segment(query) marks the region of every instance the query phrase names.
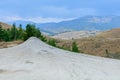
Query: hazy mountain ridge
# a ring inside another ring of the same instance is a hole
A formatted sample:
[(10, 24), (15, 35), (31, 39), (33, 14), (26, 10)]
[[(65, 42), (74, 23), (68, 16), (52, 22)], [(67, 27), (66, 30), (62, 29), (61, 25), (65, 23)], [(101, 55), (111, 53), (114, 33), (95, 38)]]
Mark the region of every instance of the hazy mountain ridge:
[(21, 23), (21, 24), (25, 23), (24, 24), (30, 23), (34, 24), (42, 30), (40, 31), (46, 32), (52, 34), (62, 33), (64, 32), (73, 31), (86, 30), (90, 31), (91, 30), (108, 30), (114, 28), (119, 28), (120, 26), (120, 16), (107, 16), (103, 17), (99, 16), (86, 16), (84, 17), (83, 17), (67, 21), (63, 21), (58, 23), (37, 23), (24, 21), (26, 22), (22, 21), (16, 21), (14, 22), (18, 24), (17, 25)]

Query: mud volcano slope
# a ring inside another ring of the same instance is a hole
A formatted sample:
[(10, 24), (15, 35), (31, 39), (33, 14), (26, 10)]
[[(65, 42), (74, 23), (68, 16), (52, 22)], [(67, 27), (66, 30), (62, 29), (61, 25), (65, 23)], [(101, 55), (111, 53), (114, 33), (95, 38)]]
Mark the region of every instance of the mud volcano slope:
[(118, 60), (103, 58), (92, 56), (82, 54), (78, 54), (67, 51), (66, 51), (52, 47), (44, 43), (38, 39), (33, 37), (29, 39), (24, 43), (18, 46), (10, 48), (2, 49), (0, 49), (0, 80), (120, 80), (120, 61)]

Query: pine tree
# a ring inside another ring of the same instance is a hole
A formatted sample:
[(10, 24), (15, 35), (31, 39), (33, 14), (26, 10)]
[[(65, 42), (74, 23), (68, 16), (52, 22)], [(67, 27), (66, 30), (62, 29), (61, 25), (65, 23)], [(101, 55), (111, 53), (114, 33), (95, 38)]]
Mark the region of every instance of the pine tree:
[(4, 34), (4, 32), (1, 25), (0, 26), (0, 41), (3, 40)]
[(36, 37), (40, 38), (41, 37), (41, 33), (39, 28), (36, 28), (35, 35)]
[(23, 29), (22, 30), (22, 25), (20, 23), (18, 31), (18, 39), (22, 39), (23, 40), (25, 33)]
[(54, 39), (52, 39), (48, 41), (48, 44), (52, 46), (56, 47), (56, 43)]
[(10, 30), (8, 29), (6, 30), (4, 30), (4, 41), (11, 41), (10, 36)]
[(76, 42), (73, 42), (72, 47), (72, 51), (75, 52), (79, 52), (79, 50), (77, 46)]
[(18, 32), (15, 24), (15, 23), (14, 23), (11, 29), (11, 40), (17, 40), (18, 35), (17, 37)]
[(24, 38), (26, 40), (30, 37), (34, 36), (34, 34), (33, 29), (31, 24), (27, 24), (26, 28), (26, 32), (25, 30), (26, 34)]
[(33, 36), (39, 38), (41, 37), (41, 33), (38, 27), (37, 29), (35, 25), (27, 24), (25, 32), (26, 32), (26, 34), (24, 38), (24, 40), (28, 39), (28, 38)]
[(47, 42), (47, 40), (45, 36), (41, 35), (40, 39), (44, 42)]

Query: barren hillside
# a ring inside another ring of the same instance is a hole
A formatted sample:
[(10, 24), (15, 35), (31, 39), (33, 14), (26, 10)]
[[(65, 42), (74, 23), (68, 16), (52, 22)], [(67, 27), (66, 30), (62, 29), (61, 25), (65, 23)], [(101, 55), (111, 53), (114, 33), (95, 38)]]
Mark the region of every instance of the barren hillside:
[(102, 33), (98, 35), (98, 37), (109, 38), (120, 38), (120, 28), (114, 28), (116, 29), (109, 30)]
[(24, 42), (21, 40), (16, 40), (18, 41), (14, 41), (8, 42), (0, 41), (0, 49), (4, 48), (13, 47), (18, 45)]
[(11, 25), (1, 22), (0, 21), (0, 25), (1, 25), (3, 29), (7, 29), (13, 27)]
[(94, 37), (82, 38), (83, 39), (70, 40), (62, 41), (62, 40), (58, 42), (58, 46), (60, 46), (66, 49), (71, 49), (72, 43), (74, 41), (76, 41), (78, 45), (78, 47), (80, 51), (81, 52), (94, 55), (99, 56), (109, 57), (114, 58), (120, 59), (120, 29), (118, 28), (119, 29), (114, 29), (107, 31), (104, 32)]
[(95, 36), (101, 32), (99, 31), (70, 31), (72, 32), (67, 32), (55, 35), (56, 36), (52, 36), (53, 38), (58, 39), (70, 40), (71, 39), (78, 39), (88, 37)]

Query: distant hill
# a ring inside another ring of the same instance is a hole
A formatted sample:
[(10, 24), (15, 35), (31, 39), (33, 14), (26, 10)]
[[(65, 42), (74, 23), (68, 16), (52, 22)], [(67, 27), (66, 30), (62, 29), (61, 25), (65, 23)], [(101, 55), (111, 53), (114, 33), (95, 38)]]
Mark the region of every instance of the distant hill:
[(20, 23), (24, 25), (28, 23), (30, 23), (34, 24), (41, 29), (41, 31), (55, 35), (53, 34), (56, 34), (70, 31), (74, 31), (87, 30), (91, 31), (92, 30), (109, 30), (113, 28), (120, 28), (120, 16), (84, 16), (86, 17), (82, 17), (75, 19), (67, 21), (63, 21), (58, 23), (36, 23), (28, 21), (15, 21), (15, 23), (20, 24)]
[(120, 28), (116, 28), (114, 29), (108, 30), (101, 33), (96, 36), (92, 37), (78, 39), (70, 40), (62, 41), (57, 43), (58, 45), (59, 46), (64, 48), (65, 49), (71, 49), (72, 44), (74, 40), (75, 40), (77, 44), (79, 49), (81, 52), (93, 55), (107, 57), (113, 58), (120, 59)]
[(58, 39), (69, 40), (73, 39), (77, 39), (89, 37), (95, 36), (100, 33), (102, 32), (99, 31), (70, 31), (72, 32), (67, 32), (59, 34), (52, 36), (53, 38)]
[(13, 27), (11, 25), (1, 22), (0, 21), (0, 25), (1, 25), (3, 29), (7, 29)]
[(48, 32), (59, 33), (70, 31), (74, 31), (85, 30), (90, 30), (88, 31), (95, 30), (108, 30), (114, 28), (119, 28), (120, 26), (120, 16), (113, 16), (107, 17), (93, 16), (85, 16), (87, 17), (83, 17), (76, 19), (68, 21), (65, 21), (57, 23), (49, 23), (41, 24), (37, 24), (38, 27), (40, 27), (40, 29)]
[(102, 33), (98, 35), (99, 37), (112, 38), (120, 38), (120, 28), (114, 28), (116, 29), (109, 30)]

